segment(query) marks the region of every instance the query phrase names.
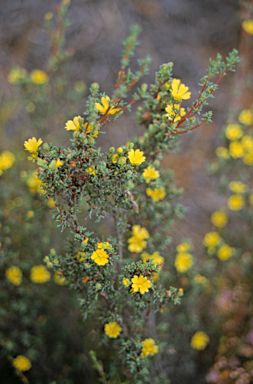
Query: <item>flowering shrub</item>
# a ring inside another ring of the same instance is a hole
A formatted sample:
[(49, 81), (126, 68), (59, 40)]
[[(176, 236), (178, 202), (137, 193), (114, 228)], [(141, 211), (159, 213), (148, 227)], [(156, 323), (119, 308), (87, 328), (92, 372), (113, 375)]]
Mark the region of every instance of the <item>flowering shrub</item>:
[[(68, 230), (70, 235), (65, 244), (65, 252), (59, 253), (52, 249), (49, 255), (44, 258), (48, 268), (52, 269), (68, 283), (69, 287), (78, 291), (81, 310), (85, 317), (93, 317), (96, 321), (96, 332), (103, 331), (102, 342), (121, 352), (118, 359), (114, 358), (113, 365), (124, 379), (128, 378), (137, 383), (149, 382), (150, 366), (147, 357), (158, 353), (158, 346), (153, 338), (155, 334), (154, 326), (149, 326), (151, 319), (168, 304), (179, 304), (184, 290), (158, 283), (169, 248), (168, 232), (174, 218), (180, 217), (183, 208), (172, 201), (182, 193), (176, 189), (168, 175), (159, 168), (164, 153), (168, 153), (175, 148), (179, 134), (189, 132), (202, 125), (211, 122), (211, 112), (201, 113), (203, 107), (216, 89), (221, 78), (234, 67), (238, 60), (236, 51), (232, 52), (224, 64), (219, 54), (216, 61), (211, 61), (207, 74), (201, 81), (202, 88), (196, 101), (186, 110), (180, 106), (182, 101), (190, 99), (191, 93), (186, 86), (172, 76), (172, 63), (163, 64), (155, 75), (155, 83), (149, 87), (143, 83), (132, 96), (130, 102), (126, 99), (132, 88), (148, 70), (149, 58), (139, 61), (139, 70), (133, 74), (127, 66), (137, 44), (138, 27), (134, 26), (125, 42), (121, 67), (114, 91), (111, 97), (99, 92), (99, 86), (96, 82), (91, 85), (83, 118), (79, 114), (66, 122), (65, 130), (73, 131), (70, 148), (57, 147), (34, 137), (25, 141), (24, 147), (30, 154), (28, 159), (38, 164), (38, 175), (45, 198), (55, 202), (54, 217), (62, 231)], [(103, 154), (96, 144), (96, 139), (107, 124), (118, 119), (124, 111), (139, 100), (143, 100), (142, 106), (138, 107), (137, 120), (146, 130), (142, 137), (136, 138), (117, 149), (113, 147)], [(187, 242), (179, 246), (175, 267), (181, 274), (193, 266), (193, 258), (189, 251), (192, 247)], [(105, 239), (97, 233), (93, 221), (99, 222), (109, 217), (114, 218), (113, 232)], [(41, 269), (39, 277), (34, 273), (33, 281), (39, 283), (49, 279)], [(82, 213), (83, 209), (87, 211), (93, 230), (87, 229), (89, 222), (84, 223)], [(200, 338), (195, 344), (197, 349), (203, 349), (208, 341)], [(112, 363), (107, 376), (117, 380), (118, 374), (114, 373)], [(37, 85), (49, 81), (37, 74)], [(105, 373), (99, 369), (100, 375), (104, 378)], [(144, 250), (150, 253), (140, 254)], [(97, 361), (93, 353), (92, 360)]]

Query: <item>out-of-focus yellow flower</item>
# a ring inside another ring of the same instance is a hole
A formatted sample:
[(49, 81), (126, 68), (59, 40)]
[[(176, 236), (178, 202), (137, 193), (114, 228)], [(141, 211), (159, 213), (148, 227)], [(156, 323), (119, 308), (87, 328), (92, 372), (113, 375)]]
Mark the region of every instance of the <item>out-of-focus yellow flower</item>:
[(223, 244), (219, 250), (218, 249), (217, 255), (220, 260), (225, 261), (229, 259), (235, 253), (235, 249), (226, 244)]
[(47, 282), (51, 279), (51, 275), (50, 273), (44, 265), (39, 265), (31, 268), (30, 275), (30, 277), (33, 283), (42, 284)]
[(211, 220), (212, 224), (219, 228), (222, 228), (226, 226), (228, 220), (227, 217), (226, 213), (222, 210), (218, 210), (220, 211), (215, 211), (211, 216)]
[(183, 273), (185, 272), (192, 267), (193, 263), (193, 258), (191, 254), (187, 253), (178, 253), (176, 256), (175, 262), (174, 263), (175, 267), (179, 273)]
[(204, 276), (199, 274), (196, 274), (194, 277), (194, 281), (199, 284), (201, 284), (205, 286), (207, 286), (209, 283), (208, 279)]
[(239, 114), (238, 121), (243, 124), (248, 125), (253, 123), (253, 119), (252, 115), (251, 110), (244, 110)]
[(217, 246), (221, 241), (221, 239), (220, 235), (216, 232), (209, 232), (208, 234), (207, 232), (204, 238), (203, 243), (207, 248), (211, 247), (212, 248)]
[(210, 341), (210, 340), (207, 334), (203, 332), (199, 331), (194, 334), (191, 340), (191, 347), (197, 350), (204, 350)]
[(230, 124), (226, 127), (225, 132), (225, 134), (228, 139), (232, 141), (237, 140), (242, 137), (243, 133), (243, 132), (239, 124)]
[(150, 255), (145, 252), (142, 255), (142, 259), (144, 264), (146, 264), (146, 263), (149, 258), (151, 262), (151, 258), (153, 263), (154, 265), (155, 263), (155, 267), (159, 266), (159, 264), (163, 264), (164, 262), (164, 257), (161, 256), (158, 251), (157, 251)]
[(160, 177), (160, 175), (159, 171), (157, 171), (154, 167), (148, 166), (144, 171), (142, 174), (142, 175), (145, 179), (146, 183), (148, 183), (152, 180), (156, 179)]
[(36, 193), (43, 193), (43, 190), (41, 188), (42, 183), (41, 180), (38, 179), (37, 173), (35, 170), (29, 177), (27, 180), (27, 184), (29, 188), (31, 193), (35, 194)]
[(224, 147), (221, 146), (217, 148), (216, 151), (216, 156), (220, 158), (227, 159), (231, 156), (230, 155), (228, 149)]
[(171, 94), (174, 99), (178, 101), (185, 99), (185, 100), (190, 98), (191, 94), (191, 92), (187, 92), (189, 88), (184, 85), (185, 84), (179, 84), (182, 82), (178, 79), (173, 79), (171, 85)]
[(239, 181), (231, 181), (228, 186), (229, 186), (229, 189), (236, 194), (242, 194), (247, 192), (248, 188), (249, 187), (245, 184)]
[(142, 343), (142, 358), (144, 358), (149, 355), (152, 356), (157, 353), (158, 353), (159, 349), (159, 347), (155, 344), (155, 340), (151, 339), (153, 338), (147, 338), (149, 339), (145, 339)]
[(139, 165), (145, 161), (146, 157), (144, 156), (143, 155), (143, 151), (140, 151), (138, 148), (137, 150), (131, 149), (128, 153), (128, 157), (131, 163), (131, 164), (138, 165)]
[(242, 158), (244, 155), (244, 149), (241, 143), (237, 141), (233, 141), (235, 142), (231, 142), (229, 146), (229, 151), (231, 156), (236, 159), (237, 158)]
[(22, 355), (18, 355), (17, 357), (13, 359), (12, 363), (15, 368), (19, 371), (26, 371), (30, 370), (32, 366), (31, 362), (26, 356)]
[(105, 331), (106, 335), (110, 337), (111, 338), (117, 338), (122, 330), (122, 329), (118, 323), (116, 322), (110, 322), (106, 324), (105, 325)]
[(47, 74), (44, 71), (40, 70), (33, 70), (30, 76), (33, 83), (36, 84), (44, 84), (49, 81), (47, 80), (49, 79)]
[(99, 248), (92, 254), (91, 259), (94, 260), (95, 263), (102, 266), (108, 263), (109, 256), (104, 249), (101, 249)]
[(17, 286), (19, 286), (21, 284), (22, 280), (22, 272), (19, 267), (15, 266), (12, 266), (6, 270), (5, 273), (7, 279), (13, 284)]
[(161, 188), (156, 188), (153, 190), (149, 188), (146, 189), (146, 191), (147, 195), (157, 202), (165, 198), (166, 194), (165, 189), (165, 187), (159, 187)]
[(27, 71), (23, 68), (17, 67), (12, 69), (8, 76), (8, 79), (9, 83), (13, 84), (17, 84), (25, 78), (26, 78), (27, 74)]
[(241, 140), (241, 145), (242, 143), (243, 148), (245, 151), (249, 151), (252, 152), (253, 150), (253, 140), (252, 136), (248, 135), (244, 135)]
[(179, 244), (176, 248), (177, 252), (180, 253), (186, 253), (192, 249), (192, 244), (187, 242), (183, 242)]
[(34, 211), (30, 210), (27, 212), (27, 217), (30, 218), (32, 218), (34, 215)]
[(107, 114), (108, 115), (112, 115), (117, 113), (121, 110), (118, 108), (113, 107), (115, 106), (110, 107), (109, 105), (110, 99), (108, 96), (101, 98), (101, 104), (97, 103), (95, 103), (96, 108), (98, 109), (100, 113), (104, 115), (106, 112)]
[(243, 158), (244, 159), (242, 159), (245, 165), (249, 165), (249, 166), (253, 165), (253, 152), (249, 153), (246, 153)]
[(168, 119), (175, 122), (180, 120), (181, 118), (181, 117), (185, 116), (186, 113), (184, 108), (180, 108), (180, 106), (179, 104), (175, 104), (173, 105), (171, 104), (166, 106), (165, 111), (168, 113), (164, 115), (169, 118)]
[(125, 278), (124, 277), (122, 282), (125, 287), (128, 287), (131, 283), (129, 279)]
[(244, 199), (241, 195), (235, 194), (236, 195), (232, 195), (228, 200), (227, 204), (229, 209), (232, 210), (236, 211), (240, 210), (244, 207), (244, 203), (245, 205)]
[(34, 136), (32, 139), (27, 139), (29, 140), (24, 142), (25, 150), (27, 150), (31, 153), (37, 152), (38, 147), (42, 144), (43, 140), (42, 142), (41, 137), (38, 141)]
[(242, 22), (242, 27), (248, 34), (253, 35), (253, 20), (246, 20)]
[(149, 237), (149, 234), (146, 228), (140, 226), (140, 225), (134, 225), (132, 228), (132, 237), (128, 239), (129, 244), (128, 248), (130, 252), (135, 252), (139, 253), (140, 252), (145, 248), (147, 244), (146, 239), (150, 238)]
[(57, 284), (63, 286), (61, 285), (65, 285), (68, 284), (67, 280), (65, 278), (62, 274), (61, 271), (56, 271), (54, 275), (54, 282)]
[(51, 12), (47, 12), (44, 17), (45, 17), (46, 20), (49, 20), (53, 18), (53, 13)]
[(8, 151), (3, 151), (0, 156), (0, 176), (3, 172), (3, 170), (6, 170), (12, 167), (15, 161), (15, 155), (12, 153)]
[(149, 287), (150, 289), (152, 285), (151, 283), (147, 278), (142, 275), (138, 276), (136, 275), (131, 279), (132, 283), (132, 288), (133, 292), (138, 292), (139, 290), (141, 294), (145, 294), (144, 293), (149, 291)]
[(83, 92), (86, 88), (86, 86), (84, 82), (82, 81), (76, 81), (74, 84), (74, 88), (76, 92)]
[(79, 121), (80, 118), (81, 120), (81, 116), (77, 116), (72, 120), (68, 120), (65, 126), (65, 128), (68, 132), (70, 130), (79, 131), (81, 129)]
[(50, 208), (54, 208), (55, 206), (55, 202), (53, 198), (50, 198), (47, 202), (48, 207)]

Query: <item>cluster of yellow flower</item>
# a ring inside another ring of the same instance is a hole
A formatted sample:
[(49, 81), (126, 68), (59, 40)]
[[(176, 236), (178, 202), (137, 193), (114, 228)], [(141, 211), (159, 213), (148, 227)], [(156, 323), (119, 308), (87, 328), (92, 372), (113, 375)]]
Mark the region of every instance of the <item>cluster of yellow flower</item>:
[[(41, 265), (39, 265), (31, 268), (30, 273), (30, 278), (33, 283), (41, 284), (45, 283), (51, 279), (51, 275), (50, 273), (45, 266)], [(15, 266), (12, 266), (7, 269), (6, 269), (5, 273), (6, 277), (13, 285), (18, 286), (21, 284), (23, 275), (22, 272), (19, 267)]]
[(12, 153), (8, 151), (3, 151), (0, 155), (0, 175), (2, 175), (4, 170), (6, 170), (12, 167), (15, 161), (15, 155)]
[[(8, 79), (9, 83), (13, 84), (17, 84), (28, 77), (28, 73), (27, 72), (24, 68), (17, 67), (12, 69), (8, 76)], [(44, 72), (45, 71), (35, 69), (31, 72), (30, 77), (31, 80), (33, 84), (36, 84), (41, 85), (47, 83), (49, 79), (48, 75)]]
[(183, 84), (182, 85), (180, 80), (178, 79), (174, 79), (164, 85), (168, 88), (171, 87), (171, 95), (175, 101), (177, 103), (173, 104), (168, 104), (164, 110), (168, 113), (165, 115), (170, 121), (175, 122), (179, 121), (182, 117), (186, 115), (185, 109), (181, 107), (181, 101), (182, 99), (186, 100), (190, 98), (192, 92), (188, 92), (188, 89), (190, 89)]
[(193, 256), (188, 252), (192, 250), (192, 245), (191, 243), (183, 242), (176, 247), (177, 252), (176, 258), (174, 264), (178, 272), (183, 273), (185, 272), (192, 267), (193, 263)]
[(208, 254), (212, 255), (216, 253), (217, 253), (217, 256), (220, 260), (225, 261), (229, 259), (233, 256), (235, 252), (235, 248), (231, 247), (223, 242), (223, 240), (217, 232), (210, 232), (206, 234), (204, 238), (203, 243), (207, 248), (207, 250)]
[(129, 244), (128, 248), (130, 252), (135, 253), (140, 253), (145, 247), (146, 249), (147, 243), (146, 241), (149, 237), (149, 233), (146, 228), (142, 227), (139, 225), (134, 225), (132, 228), (132, 237), (128, 239)]
[[(142, 343), (142, 348), (141, 357), (144, 358), (147, 356), (152, 356), (157, 353), (158, 353), (159, 347), (155, 344), (155, 340), (151, 339), (153, 338), (147, 338), (149, 339), (145, 339)], [(105, 329), (105, 334), (111, 338), (117, 338), (121, 332), (123, 330), (122, 329), (118, 323), (114, 321), (115, 322), (110, 322), (106, 324), (105, 323), (104, 331)]]
[[(234, 159), (242, 159), (245, 165), (249, 165), (249, 166), (253, 165), (253, 137), (248, 134), (244, 135), (242, 127), (240, 124), (228, 124), (225, 130), (225, 137), (230, 141), (228, 149), (224, 147), (217, 147), (216, 152), (217, 157), (222, 158), (226, 160), (230, 158), (230, 155)], [(244, 126), (252, 125), (253, 121), (253, 116), (251, 110), (243, 110), (240, 114), (238, 118), (239, 122)]]
[[(147, 188), (146, 191), (147, 195), (157, 202), (165, 198), (166, 194), (165, 189), (165, 187), (161, 186), (163, 187), (158, 187), (152, 190), (151, 188)], [(154, 167), (150, 166), (148, 166), (144, 171), (142, 174), (142, 175), (144, 178), (146, 183), (150, 183), (151, 180), (156, 180), (160, 177), (160, 173)]]

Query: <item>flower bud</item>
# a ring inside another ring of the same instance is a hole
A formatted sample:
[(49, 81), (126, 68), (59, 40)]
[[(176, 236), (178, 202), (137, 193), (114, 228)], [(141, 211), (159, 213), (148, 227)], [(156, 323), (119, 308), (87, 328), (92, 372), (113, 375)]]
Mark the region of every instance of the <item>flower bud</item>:
[(111, 154), (115, 152), (115, 148), (114, 147), (110, 147), (109, 152)]
[(126, 158), (125, 157), (121, 157), (118, 162), (119, 165), (123, 166), (126, 162)]

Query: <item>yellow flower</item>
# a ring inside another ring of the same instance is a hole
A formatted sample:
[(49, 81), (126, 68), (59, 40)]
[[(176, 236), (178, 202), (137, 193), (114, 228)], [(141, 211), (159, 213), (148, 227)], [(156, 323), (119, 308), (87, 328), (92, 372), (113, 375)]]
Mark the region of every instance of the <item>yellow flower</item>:
[(146, 191), (147, 195), (157, 202), (165, 198), (166, 194), (165, 189), (165, 187), (160, 187), (162, 188), (157, 188), (153, 190), (152, 190), (149, 188), (146, 189)]
[(208, 344), (210, 340), (207, 334), (203, 332), (199, 331), (194, 334), (191, 340), (191, 347), (197, 350), (204, 350)]
[(190, 250), (192, 249), (192, 244), (185, 242), (184, 242), (180, 244), (176, 247), (177, 252), (180, 253), (185, 253)]
[(23, 68), (17, 67), (12, 69), (8, 76), (8, 79), (9, 83), (13, 84), (17, 84), (27, 76), (27, 71)]
[(144, 171), (142, 174), (142, 175), (145, 179), (146, 183), (149, 183), (150, 181), (150, 180), (159, 178), (160, 176), (160, 175), (159, 171), (155, 170), (155, 168), (150, 166), (148, 166)]
[(215, 211), (211, 216), (211, 220), (212, 224), (219, 228), (222, 228), (226, 226), (228, 220), (227, 217), (226, 213), (222, 210), (218, 210), (220, 211)]
[(143, 155), (143, 151), (140, 151), (138, 148), (137, 150), (131, 149), (128, 153), (128, 157), (131, 163), (132, 164), (139, 165), (145, 161), (146, 157), (144, 156)]
[(252, 115), (251, 110), (243, 110), (239, 115), (238, 119), (240, 123), (247, 125), (251, 124), (253, 123), (253, 119)]
[(84, 124), (86, 131), (87, 134), (94, 133), (90, 136), (93, 137), (95, 137), (95, 139), (98, 135), (98, 131), (96, 130), (94, 130), (93, 126), (91, 124), (87, 123), (85, 123), (85, 126)]
[(248, 188), (249, 187), (245, 184), (239, 181), (231, 181), (228, 186), (229, 186), (229, 189), (233, 192), (237, 194), (242, 194), (246, 192), (247, 192)]
[(29, 359), (23, 355), (19, 355), (15, 358), (14, 358), (12, 363), (15, 368), (19, 371), (27, 371), (31, 369), (32, 365)]
[(183, 273), (185, 272), (192, 267), (193, 263), (193, 258), (191, 254), (187, 253), (178, 253), (176, 256), (175, 262), (174, 264), (178, 272)]
[(28, 218), (32, 218), (34, 215), (34, 211), (30, 210), (27, 212), (27, 214)]
[(0, 176), (3, 172), (1, 171), (6, 170), (12, 167), (15, 161), (15, 155), (8, 151), (3, 151), (0, 156)]
[(88, 168), (87, 167), (86, 172), (89, 173), (90, 175), (94, 175), (95, 176), (96, 175), (95, 168), (96, 167), (92, 166)]
[(144, 293), (149, 291), (149, 289), (152, 285), (150, 281), (145, 277), (142, 275), (138, 276), (136, 275), (131, 279), (132, 283), (132, 288), (133, 292), (138, 292), (139, 290), (141, 294), (145, 294)]
[(29, 140), (24, 142), (25, 150), (27, 150), (31, 153), (37, 152), (38, 147), (42, 144), (43, 140), (42, 142), (41, 137), (38, 141), (34, 136), (32, 139), (27, 139)]
[(15, 266), (12, 266), (6, 270), (5, 273), (7, 279), (13, 284), (17, 286), (19, 286), (21, 284), (22, 280), (22, 272), (19, 267)]
[(179, 84), (182, 82), (178, 79), (173, 79), (171, 85), (171, 94), (174, 99), (178, 101), (185, 99), (185, 100), (190, 98), (191, 94), (191, 92), (187, 92), (189, 88), (184, 85), (185, 84)]
[(63, 166), (63, 162), (58, 158), (54, 167), (54, 169), (56, 169), (60, 167), (62, 164)]
[(194, 281), (199, 284), (206, 285), (208, 285), (209, 281), (208, 280), (205, 276), (198, 274), (194, 276)]
[(234, 141), (232, 140), (236, 140), (242, 137), (243, 133), (243, 132), (239, 124), (230, 124), (226, 127), (225, 132), (225, 134), (228, 139)]
[(181, 118), (181, 117), (185, 116), (186, 113), (184, 108), (180, 108), (180, 105), (178, 104), (171, 105), (173, 104), (171, 104), (166, 106), (165, 111), (169, 113), (165, 114), (165, 116), (169, 118), (168, 119), (175, 122), (180, 120)]
[(55, 202), (53, 198), (50, 198), (47, 202), (48, 207), (50, 208), (54, 208), (55, 206)]
[(247, 151), (251, 151), (252, 153), (253, 147), (253, 140), (252, 136), (248, 135), (244, 135), (241, 140), (241, 144), (242, 144), (244, 150)]
[(245, 165), (253, 165), (253, 152), (249, 153), (246, 153), (243, 158), (244, 159), (242, 159)]
[(35, 170), (29, 177), (27, 180), (27, 184), (29, 188), (31, 193), (35, 194), (36, 193), (41, 193), (43, 192), (41, 188), (42, 183), (41, 180), (39, 180), (37, 175)]
[(151, 262), (151, 259), (153, 259), (152, 261), (156, 268), (159, 264), (163, 264), (164, 262), (164, 257), (162, 257), (157, 251), (150, 255), (145, 252), (142, 255), (142, 259), (144, 264), (146, 264), (146, 263), (149, 258)]
[(240, 158), (244, 156), (244, 150), (242, 144), (239, 142), (235, 141), (230, 143), (229, 148), (230, 155), (234, 158)]
[(112, 157), (112, 162), (115, 164), (117, 161), (119, 157), (119, 155), (118, 154), (114, 154)]
[(110, 99), (107, 95), (106, 97), (102, 97), (101, 100), (102, 105), (98, 103), (95, 103), (96, 108), (100, 111), (100, 113), (104, 115), (105, 114), (112, 115), (117, 113), (121, 110), (118, 108), (113, 107), (115, 106), (110, 107), (109, 105)]
[(50, 280), (51, 276), (50, 272), (47, 269), (44, 265), (39, 265), (31, 268), (30, 275), (30, 277), (33, 283), (42, 284), (47, 282)]
[(155, 341), (151, 338), (147, 338), (149, 339), (145, 339), (142, 343), (142, 355), (141, 355), (143, 358), (149, 355), (152, 356), (157, 353), (158, 353), (159, 348), (156, 344), (155, 346)]
[(242, 27), (248, 34), (253, 35), (253, 20), (246, 20), (242, 22)]
[(235, 252), (235, 249), (226, 244), (225, 244), (218, 250), (217, 255), (220, 260), (225, 261), (229, 259)]
[(68, 283), (63, 275), (62, 275), (61, 271), (56, 271), (54, 274), (54, 282), (59, 285), (66, 285)]
[(65, 128), (68, 132), (70, 130), (79, 131), (81, 129), (79, 121), (80, 118), (81, 120), (81, 116), (77, 116), (72, 120), (68, 120), (65, 126)]
[(236, 195), (232, 195), (228, 200), (227, 204), (229, 209), (236, 211), (241, 210), (244, 206), (244, 198), (240, 195), (234, 194)]
[(218, 147), (216, 150), (216, 156), (220, 158), (227, 159), (231, 156), (230, 155), (228, 149), (224, 147)]
[(221, 238), (219, 234), (216, 232), (209, 232), (208, 234), (207, 232), (204, 238), (203, 243), (206, 247), (211, 247), (211, 248), (215, 247), (221, 242)]
[(125, 278), (124, 277), (122, 282), (125, 287), (128, 287), (131, 283), (129, 279)]
[(44, 71), (38, 70), (33, 70), (30, 76), (33, 83), (36, 84), (43, 84), (47, 82), (48, 82), (48, 76)]
[(104, 249), (99, 248), (92, 254), (91, 259), (94, 260), (95, 263), (102, 266), (108, 263), (109, 259), (108, 261), (109, 256), (105, 251)]
[(107, 242), (99, 242), (98, 244), (97, 242), (97, 247), (100, 249), (108, 249), (110, 246), (111, 245)]
[(129, 244), (128, 248), (130, 252), (135, 252), (139, 253), (140, 252), (146, 247), (147, 243), (145, 240), (149, 238), (149, 234), (147, 230), (143, 227), (140, 227), (140, 225), (134, 225), (132, 228), (132, 232), (133, 236), (132, 237), (128, 239)]
[(111, 338), (117, 338), (122, 330), (122, 329), (118, 323), (116, 322), (110, 322), (104, 325), (106, 326), (104, 327), (106, 335), (110, 337)]

